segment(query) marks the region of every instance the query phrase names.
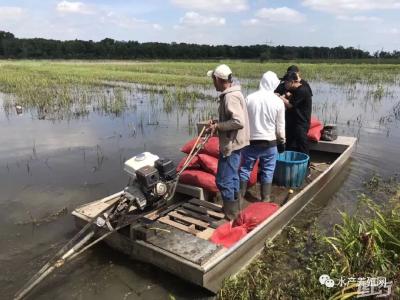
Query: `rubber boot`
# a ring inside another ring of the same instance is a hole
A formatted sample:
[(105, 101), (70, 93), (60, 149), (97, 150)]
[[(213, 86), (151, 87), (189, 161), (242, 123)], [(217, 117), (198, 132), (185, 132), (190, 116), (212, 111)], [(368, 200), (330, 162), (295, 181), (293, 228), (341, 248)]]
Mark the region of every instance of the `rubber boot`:
[(245, 199), (245, 195), (247, 191), (247, 187), (248, 183), (247, 181), (240, 181), (239, 199), (240, 203), (240, 208), (244, 207)]
[(233, 201), (223, 201), (223, 211), (225, 215), (226, 219), (231, 220), (229, 221), (234, 221), (237, 217), (239, 213), (239, 208), (240, 202), (238, 198), (237, 200)]
[(261, 201), (266, 202), (270, 202), (271, 200), (270, 196), (271, 194), (272, 187), (272, 183), (263, 183), (265, 184), (261, 184), (260, 189), (261, 187)]

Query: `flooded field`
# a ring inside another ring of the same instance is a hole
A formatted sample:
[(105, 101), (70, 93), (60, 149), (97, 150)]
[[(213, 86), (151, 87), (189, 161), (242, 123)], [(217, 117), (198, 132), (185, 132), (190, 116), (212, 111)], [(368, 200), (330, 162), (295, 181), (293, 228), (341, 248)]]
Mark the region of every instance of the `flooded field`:
[[(211, 88), (212, 82), (203, 75), (217, 63), (94, 63), (0, 62), (0, 270), (0, 288), (3, 299), (8, 299), (76, 232), (70, 212), (78, 205), (109, 195), (122, 189), (128, 180), (122, 169), (125, 160), (138, 153), (147, 151), (178, 161), (182, 156), (178, 148), (195, 134), (195, 122), (217, 116), (217, 93)], [(338, 124), (340, 134), (358, 137), (358, 144), (350, 162), (329, 187), (323, 196), (307, 208), (300, 218), (317, 218), (322, 227), (329, 228), (339, 220), (337, 209), (350, 212), (354, 209), (357, 195), (365, 179), (372, 174), (393, 175), (399, 171), (400, 123), (400, 69), (391, 65), (300, 65), (314, 92), (313, 111), (323, 122)], [(62, 271), (50, 277), (34, 294), (34, 299), (141, 299), (210, 297), (208, 293), (154, 267), (134, 261), (100, 244)], [(233, 62), (232, 67), (247, 94), (255, 90), (262, 73), (270, 69), (282, 74), (287, 64), (256, 64)]]

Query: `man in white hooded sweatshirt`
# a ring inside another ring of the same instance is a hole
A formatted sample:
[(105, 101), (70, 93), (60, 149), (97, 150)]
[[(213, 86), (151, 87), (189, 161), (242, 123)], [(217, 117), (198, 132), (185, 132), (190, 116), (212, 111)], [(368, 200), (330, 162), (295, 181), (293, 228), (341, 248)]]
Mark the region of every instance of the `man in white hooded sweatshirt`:
[(283, 153), (285, 146), (285, 108), (282, 101), (274, 92), (281, 81), (274, 72), (268, 71), (263, 76), (260, 82), (260, 87), (258, 91), (251, 94), (246, 99), (250, 131), (250, 145), (246, 147), (242, 150), (242, 165), (239, 171), (240, 181), (240, 194), (243, 199), (247, 189), (247, 184), (252, 170), (258, 158), (261, 178), (261, 201), (270, 201), (270, 197), (272, 186), (272, 181), (275, 168), (278, 151)]

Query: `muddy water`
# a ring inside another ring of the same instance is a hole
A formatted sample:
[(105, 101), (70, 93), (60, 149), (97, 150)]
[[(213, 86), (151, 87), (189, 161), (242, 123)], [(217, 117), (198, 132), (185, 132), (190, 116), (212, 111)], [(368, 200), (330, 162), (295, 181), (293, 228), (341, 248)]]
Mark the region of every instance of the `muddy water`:
[[(177, 161), (182, 156), (178, 150), (185, 141), (194, 135), (193, 124), (202, 117), (198, 113), (216, 105), (198, 103), (194, 114), (174, 109), (165, 111), (161, 96), (155, 105), (153, 96), (144, 94), (128, 100), (128, 108), (118, 116), (93, 110), (83, 118), (64, 120), (39, 120), (36, 111), (24, 108), (22, 116), (13, 109), (5, 111), (0, 104), (0, 287), (2, 298), (9, 299), (51, 256), (64, 243), (76, 233), (72, 218), (69, 213), (77, 206), (121, 190), (128, 181), (122, 170), (123, 162), (128, 158), (145, 150)], [(359, 137), (356, 150), (351, 160), (321, 197), (301, 217), (316, 217), (322, 226), (327, 228), (338, 220), (337, 209), (352, 211), (355, 206), (356, 197), (363, 181), (375, 171), (383, 175), (391, 175), (399, 171), (400, 129), (398, 119), (400, 88), (392, 86), (384, 87), (384, 96), (379, 98), (373, 87), (364, 86), (346, 87), (314, 82), (314, 113), (326, 122), (338, 123), (340, 134)], [(144, 299), (210, 297), (208, 293), (152, 266), (131, 260), (104, 246), (97, 246), (71, 265), (54, 275), (33, 294), (33, 299)]]

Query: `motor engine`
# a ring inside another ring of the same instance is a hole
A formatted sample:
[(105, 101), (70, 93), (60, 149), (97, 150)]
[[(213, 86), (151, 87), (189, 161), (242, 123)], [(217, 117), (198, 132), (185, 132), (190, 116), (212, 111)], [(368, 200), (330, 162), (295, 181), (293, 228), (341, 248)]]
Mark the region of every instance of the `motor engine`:
[(160, 158), (156, 155), (152, 154), (148, 152), (144, 152), (126, 161), (124, 165), (124, 170), (128, 173), (131, 178), (131, 183), (124, 189), (125, 197), (134, 203), (136, 207), (142, 210), (148, 207), (152, 207), (158, 204), (161, 200), (165, 200), (169, 195), (173, 189), (177, 173), (174, 164), (171, 160)]

